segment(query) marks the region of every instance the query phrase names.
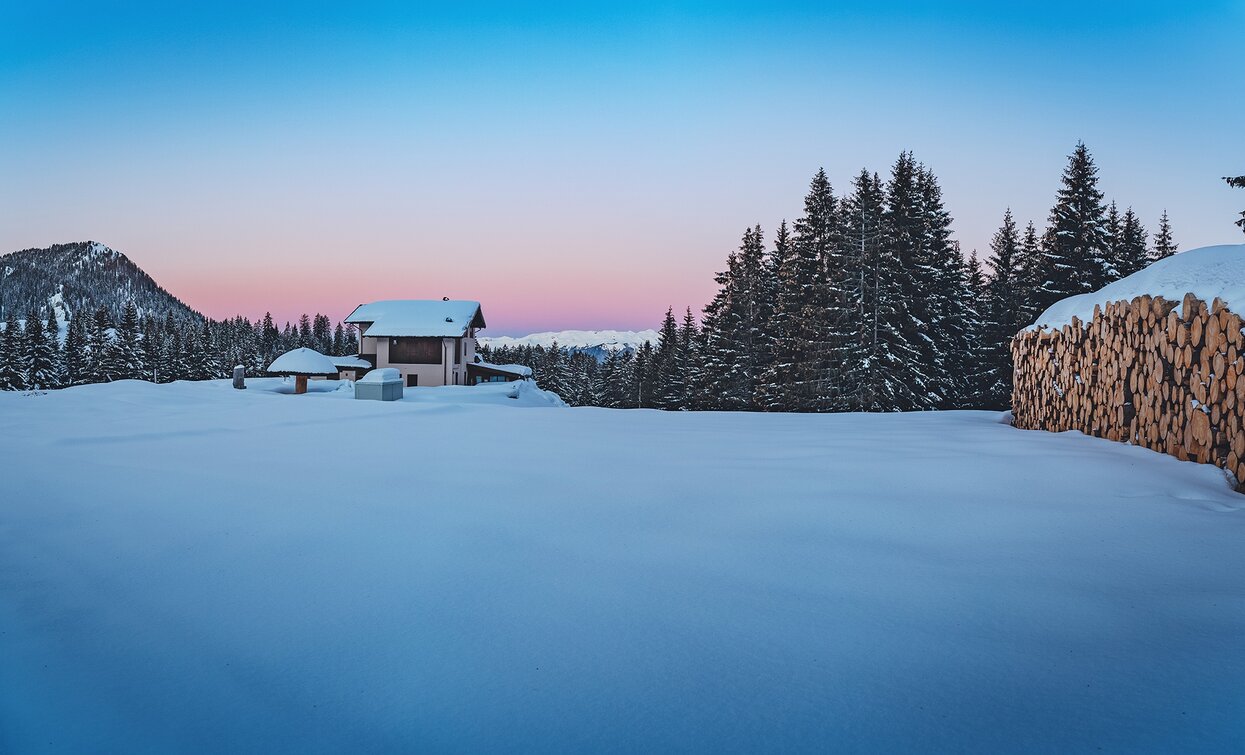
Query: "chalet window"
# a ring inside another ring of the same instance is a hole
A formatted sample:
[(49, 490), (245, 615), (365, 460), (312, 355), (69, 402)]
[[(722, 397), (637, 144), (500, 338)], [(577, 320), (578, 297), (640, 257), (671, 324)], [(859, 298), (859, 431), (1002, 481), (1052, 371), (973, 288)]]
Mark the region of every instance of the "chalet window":
[(408, 374), (406, 377), (406, 387), (416, 387), (418, 384), (418, 374)]
[(442, 360), (441, 338), (405, 337), (390, 339), (389, 350), (389, 362), (397, 364), (440, 364)]
[(462, 358), (465, 353), (465, 341), (458, 339), (455, 345), (455, 357), (454, 364), (458, 365), (462, 363)]

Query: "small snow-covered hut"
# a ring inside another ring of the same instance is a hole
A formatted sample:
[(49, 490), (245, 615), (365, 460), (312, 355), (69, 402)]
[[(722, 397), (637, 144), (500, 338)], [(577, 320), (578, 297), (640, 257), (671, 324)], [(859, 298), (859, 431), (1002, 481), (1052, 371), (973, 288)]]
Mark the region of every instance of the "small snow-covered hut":
[(266, 369), (269, 374), (295, 377), (295, 394), (306, 394), (308, 377), (338, 376), (338, 368), (331, 359), (313, 349), (302, 347), (285, 353), (274, 360)]
[(379, 368), (369, 372), (355, 383), (355, 398), (386, 401), (400, 400), (403, 396), (403, 383), (401, 373), (396, 368)]

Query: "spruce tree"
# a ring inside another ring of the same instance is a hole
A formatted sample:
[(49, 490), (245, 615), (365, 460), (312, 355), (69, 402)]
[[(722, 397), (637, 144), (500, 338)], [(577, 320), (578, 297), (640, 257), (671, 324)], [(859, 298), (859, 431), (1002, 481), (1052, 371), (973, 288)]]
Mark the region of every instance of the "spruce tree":
[(34, 390), (56, 388), (57, 380), (54, 357), (46, 333), (44, 325), (36, 312), (32, 311), (27, 314), (24, 333), (26, 388)]
[(64, 376), (64, 383), (70, 386), (79, 385), (86, 382), (87, 373), (85, 361), (86, 357), (86, 333), (83, 313), (79, 311), (77, 315), (71, 316), (68, 326), (63, 352)]
[(1043, 257), (1042, 280), (1039, 286), (1037, 303), (1041, 310), (1068, 296), (1096, 291), (1110, 281), (1110, 269), (1107, 254), (1106, 219), (1102, 193), (1098, 187), (1097, 168), (1083, 141), (1077, 145), (1061, 178), (1062, 185), (1050, 214), (1049, 225), (1043, 240)]
[(940, 275), (930, 254), (931, 246), (924, 198), (919, 178), (920, 168), (909, 152), (903, 152), (896, 160), (886, 187), (886, 207), (883, 218), (886, 253), (890, 264), (894, 266), (900, 301), (904, 304), (905, 316), (898, 342), (912, 349), (913, 357), (894, 365), (899, 372), (890, 378), (905, 390), (892, 410), (934, 409), (941, 399), (935, 375), (938, 359), (935, 331), (939, 315), (937, 303), (928, 298), (940, 281)]
[(339, 356), (346, 355), (344, 333), (342, 324), (338, 322), (335, 327), (332, 339), (332, 354)]
[[(1024, 303), (1026, 293), (1024, 275), (1022, 245), (1012, 213), (1009, 208), (1004, 215), (1002, 223), (991, 240), (991, 255), (987, 261), (990, 272), (989, 279), (985, 285), (982, 356), (985, 366), (983, 399), (985, 407), (1000, 409), (1010, 405), (1013, 369), (1010, 344), (1013, 337), (1028, 324)], [(1026, 234), (1034, 233), (1031, 224)]]
[[(758, 408), (759, 383), (770, 361), (772, 351), (769, 330), (774, 285), (772, 267), (765, 250), (763, 235), (759, 225), (745, 230), (739, 251), (728, 256), (727, 269), (715, 278), (721, 289), (705, 309), (700, 336), (696, 342), (702, 345), (702, 351), (692, 357), (693, 370), (701, 377), (689, 380), (704, 397), (699, 406), (722, 409), (745, 410)], [(790, 243), (783, 225), (780, 243)], [(689, 323), (685, 316), (684, 330)]]
[(25, 355), (24, 336), (14, 312), (10, 307), (5, 322), (5, 329), (0, 335), (0, 390), (22, 390), (25, 386)]
[(930, 318), (928, 332), (931, 359), (923, 364), (930, 381), (932, 406), (927, 408), (952, 409), (963, 405), (963, 396), (969, 389), (969, 379), (964, 372), (972, 346), (972, 321), (976, 314), (965, 306), (974, 297), (967, 284), (966, 265), (958, 244), (951, 240), (951, 219), (942, 201), (941, 189), (931, 170), (920, 165), (917, 176), (923, 226), (921, 258), (928, 267), (930, 282), (925, 292), (925, 306)]
[(1154, 246), (1151, 259), (1157, 260), (1172, 256), (1177, 252), (1178, 246), (1173, 239), (1168, 213), (1165, 209), (1161, 216), (1158, 232), (1154, 236)]
[(47, 387), (52, 388), (57, 388), (67, 385), (65, 375), (64, 354), (60, 340), (60, 326), (55, 307), (50, 307), (44, 331), (51, 360), (51, 381)]
[(1108, 207), (1104, 226), (1106, 251), (1104, 256), (1107, 261), (1107, 281), (1115, 280), (1124, 276), (1120, 271), (1120, 247), (1122, 240), (1122, 234), (1121, 219), (1116, 202), (1112, 201)]
[(838, 242), (838, 227), (836, 201), (824, 170), (819, 170), (812, 180), (804, 202), (804, 215), (796, 222), (790, 250), (778, 263), (776, 304), (773, 321), (773, 360), (766, 373), (762, 403), (767, 409), (783, 411), (818, 411), (830, 407), (834, 365), (830, 363), (831, 344), (828, 276), (840, 274), (830, 269), (838, 264), (834, 247)]
[(887, 242), (885, 231), (885, 192), (878, 174), (862, 170), (853, 181), (852, 191), (843, 201), (842, 209), (844, 249), (850, 274), (847, 279), (848, 306), (852, 319), (857, 323), (854, 347), (846, 356), (842, 373), (842, 409), (849, 411), (890, 411), (914, 405), (916, 401), (907, 382), (910, 376), (910, 366), (919, 359), (908, 338), (908, 321), (903, 291), (907, 282), (895, 257), (896, 248)]
[(131, 299), (125, 304), (120, 322), (117, 329), (116, 340), (117, 369), (114, 379), (140, 379), (144, 378), (145, 368), (143, 361), (137, 308)]
[(308, 315), (305, 313), (300, 316), (297, 334), (297, 346), (315, 349), (315, 343), (313, 338), (311, 320)]
[(1031, 220), (1027, 225), (1020, 243), (1018, 288), (1021, 293), (1018, 321), (1024, 326), (1030, 325), (1045, 309), (1041, 304), (1042, 296), (1039, 291), (1043, 280), (1045, 260), (1035, 225)]
[(656, 377), (654, 404), (656, 408), (672, 410), (682, 408), (680, 401), (686, 391), (678, 326), (672, 307), (667, 310), (659, 332), (659, 339), (655, 353)]
[(961, 304), (962, 316), (965, 332), (965, 342), (963, 347), (962, 385), (960, 394), (957, 398), (957, 408), (986, 408), (990, 406), (989, 391), (992, 376), (987, 359), (987, 316), (988, 307), (985, 277), (975, 249), (965, 267), (965, 286), (961, 289), (964, 298)]
[(163, 346), (162, 342), (163, 330), (150, 313), (143, 318), (142, 359), (144, 370), (142, 379), (154, 382), (161, 382), (160, 369), (162, 362)]
[(1120, 277), (1125, 277), (1139, 271), (1147, 266), (1150, 262), (1148, 246), (1148, 234), (1130, 206), (1125, 211), (1121, 225), (1119, 240), (1116, 247), (1116, 267)]

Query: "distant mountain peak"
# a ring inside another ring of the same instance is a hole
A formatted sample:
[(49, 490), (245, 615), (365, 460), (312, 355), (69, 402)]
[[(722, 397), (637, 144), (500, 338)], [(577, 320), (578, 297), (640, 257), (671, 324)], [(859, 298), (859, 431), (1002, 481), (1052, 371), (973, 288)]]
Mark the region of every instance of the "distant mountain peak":
[(655, 347), (660, 337), (658, 332), (652, 329), (640, 331), (605, 330), (570, 330), (541, 332), (518, 337), (504, 336), (478, 338), (480, 343), (495, 348), (503, 347), (540, 346), (547, 348), (555, 343), (562, 347), (584, 350), (596, 349), (635, 350), (649, 340)]
[(59, 316), (71, 315), (85, 308), (105, 308), (117, 319), (128, 301), (133, 301), (140, 311), (162, 317), (169, 312), (177, 319), (198, 319), (202, 316), (163, 288), (124, 254), (100, 242), (88, 240), (17, 251), (0, 256), (0, 269), (5, 273), (0, 279), (0, 318), (14, 312), (21, 319), (32, 310), (43, 316), (55, 310)]

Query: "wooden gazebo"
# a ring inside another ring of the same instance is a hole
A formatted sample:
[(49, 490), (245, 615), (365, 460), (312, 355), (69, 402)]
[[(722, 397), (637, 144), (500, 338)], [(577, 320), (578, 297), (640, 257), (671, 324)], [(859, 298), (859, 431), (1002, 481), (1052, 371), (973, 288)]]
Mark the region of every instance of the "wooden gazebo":
[(307, 390), (307, 381), (310, 376), (336, 376), (339, 370), (332, 360), (319, 352), (309, 348), (303, 347), (285, 353), (277, 358), (267, 368), (268, 374), (295, 377), (295, 394), (304, 394)]

